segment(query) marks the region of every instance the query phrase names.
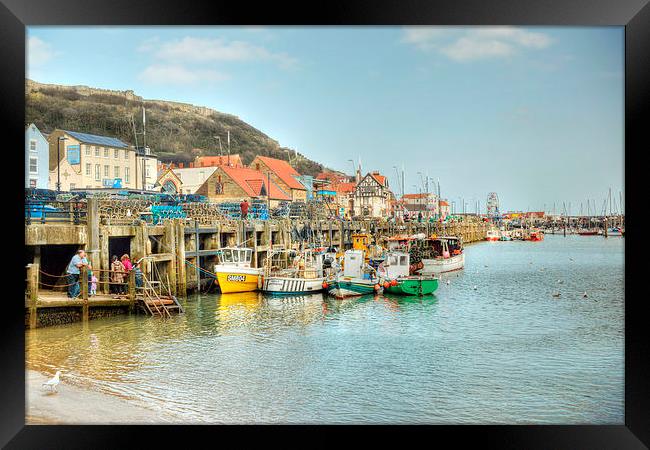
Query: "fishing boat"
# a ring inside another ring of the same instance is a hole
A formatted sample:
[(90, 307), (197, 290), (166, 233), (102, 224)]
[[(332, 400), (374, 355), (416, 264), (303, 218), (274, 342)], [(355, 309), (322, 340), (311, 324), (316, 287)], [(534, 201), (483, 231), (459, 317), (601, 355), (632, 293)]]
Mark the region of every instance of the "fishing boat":
[(449, 272), (462, 269), (464, 267), (465, 257), (461, 240), (457, 237), (453, 236), (445, 236), (441, 237), (433, 237), (425, 240), (429, 250), (428, 255), (423, 255), (421, 259), (422, 267), (420, 273), (423, 275), (437, 274)]
[(511, 232), (507, 230), (503, 229), (501, 230), (500, 231), (500, 235), (499, 240), (502, 241), (512, 241)]
[(528, 240), (531, 241), (542, 241), (544, 238), (544, 233), (539, 230), (535, 230), (530, 232)]
[(500, 237), (500, 233), (498, 229), (491, 229), (487, 231), (486, 236), (486, 241), (498, 241)]
[(582, 230), (578, 232), (579, 235), (584, 236), (589, 236), (598, 235), (600, 231), (596, 230)]
[(219, 263), (214, 266), (214, 270), (221, 293), (230, 293), (254, 291), (258, 289), (261, 275), (261, 269), (251, 267), (252, 252), (252, 248), (226, 247), (221, 250), (218, 255)]
[(607, 235), (610, 236), (622, 236), (623, 234), (623, 230), (619, 227), (612, 227), (607, 230)]
[[(287, 250), (273, 252), (266, 261), (263, 274), (262, 291), (267, 294), (278, 295), (302, 294), (323, 291), (328, 270), (332, 270), (335, 259), (335, 254), (329, 253), (322, 249), (308, 249), (299, 252), (291, 251), (286, 255), (281, 255)], [(276, 258), (276, 256), (287, 256), (284, 258)], [(284, 268), (282, 262), (286, 263)]]
[(345, 251), (343, 265), (343, 269), (337, 271), (326, 279), (324, 286), (329, 294), (339, 298), (343, 298), (380, 292), (382, 282), (375, 269), (368, 265), (365, 261), (364, 250), (352, 250)]
[(378, 272), (384, 279), (383, 287), (385, 293), (413, 296), (420, 296), (432, 294), (438, 288), (438, 278), (432, 275), (414, 275), (410, 261), (409, 253), (403, 252), (390, 252), (383, 263), (379, 267)]

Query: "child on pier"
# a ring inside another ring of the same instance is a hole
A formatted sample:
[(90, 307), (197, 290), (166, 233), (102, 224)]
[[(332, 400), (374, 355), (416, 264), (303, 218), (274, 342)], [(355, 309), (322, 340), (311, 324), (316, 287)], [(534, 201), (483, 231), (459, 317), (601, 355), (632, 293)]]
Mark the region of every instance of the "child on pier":
[(97, 278), (92, 271), (89, 271), (89, 275), (90, 287), (89, 295), (92, 296), (96, 296), (98, 278), (97, 280)]

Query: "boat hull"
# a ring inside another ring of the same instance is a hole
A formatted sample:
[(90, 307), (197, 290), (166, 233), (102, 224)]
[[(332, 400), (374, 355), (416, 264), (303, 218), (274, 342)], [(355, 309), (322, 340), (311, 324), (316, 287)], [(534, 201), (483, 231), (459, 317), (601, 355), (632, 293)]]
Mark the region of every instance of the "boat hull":
[(432, 294), (438, 287), (438, 278), (409, 277), (397, 278), (397, 285), (393, 286), (392, 285), (384, 289), (385, 292), (390, 294), (414, 296), (419, 296)]
[(249, 268), (239, 268), (233, 267), (221, 268), (217, 266), (215, 268), (215, 272), (219, 287), (222, 293), (227, 293), (248, 292), (258, 290), (258, 286), (260, 275), (259, 269)]
[(285, 277), (273, 277), (264, 277), (262, 285), (262, 291), (265, 293), (275, 295), (280, 295), (303, 294), (313, 292), (318, 292), (323, 290), (323, 283), (326, 277), (321, 277), (312, 279)]
[(464, 266), (465, 256), (463, 252), (462, 254), (443, 259), (422, 259), (423, 267), (420, 273), (423, 275), (437, 274), (449, 272), (462, 269)]
[(346, 278), (348, 277), (337, 280), (328, 281), (327, 293), (334, 296), (337, 298), (344, 298), (372, 294), (381, 290), (374, 287), (380, 282), (377, 279), (371, 280), (352, 278)]

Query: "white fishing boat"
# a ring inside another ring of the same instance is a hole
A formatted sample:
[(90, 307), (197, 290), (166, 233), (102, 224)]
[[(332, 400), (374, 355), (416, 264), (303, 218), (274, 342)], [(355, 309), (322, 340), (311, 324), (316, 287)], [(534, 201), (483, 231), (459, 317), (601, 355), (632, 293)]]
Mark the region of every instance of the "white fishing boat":
[(486, 241), (498, 241), (501, 235), (500, 231), (497, 229), (493, 228), (493, 229), (488, 230), (486, 234)]
[(275, 295), (301, 294), (322, 291), (325, 287), (324, 281), (328, 273), (333, 273), (333, 267), (335, 263), (335, 254), (321, 249), (309, 249), (301, 251), (291, 251), (283, 250), (272, 252), (265, 264), (261, 291), (265, 293)]
[(422, 268), (419, 272), (423, 275), (438, 274), (459, 270), (464, 268), (465, 257), (461, 240), (457, 237), (449, 236), (438, 237), (427, 239), (429, 245), (433, 254), (433, 258), (422, 258)]

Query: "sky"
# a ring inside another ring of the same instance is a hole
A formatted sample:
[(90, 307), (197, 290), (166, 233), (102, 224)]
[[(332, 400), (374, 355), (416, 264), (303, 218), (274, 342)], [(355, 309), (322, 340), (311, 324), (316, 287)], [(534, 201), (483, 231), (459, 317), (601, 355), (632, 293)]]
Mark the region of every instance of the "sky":
[(133, 91), (141, 97), (191, 103), (235, 115), (279, 142), (333, 169), (351, 173), (360, 162), (364, 173), (375, 169), (388, 176), (392, 191), (401, 194), (395, 167), (404, 167), (406, 193), (417, 193), (439, 182), (442, 197), (453, 201), (457, 211), (475, 212), (477, 201), (484, 212), (488, 192), (497, 192), (501, 211), (535, 211), (562, 212), (563, 204), (575, 214), (590, 201), (600, 210), (610, 187), (617, 203), (624, 186), (624, 27), (610, 27), (146, 27), (28, 27), (26, 77), (39, 82)]

